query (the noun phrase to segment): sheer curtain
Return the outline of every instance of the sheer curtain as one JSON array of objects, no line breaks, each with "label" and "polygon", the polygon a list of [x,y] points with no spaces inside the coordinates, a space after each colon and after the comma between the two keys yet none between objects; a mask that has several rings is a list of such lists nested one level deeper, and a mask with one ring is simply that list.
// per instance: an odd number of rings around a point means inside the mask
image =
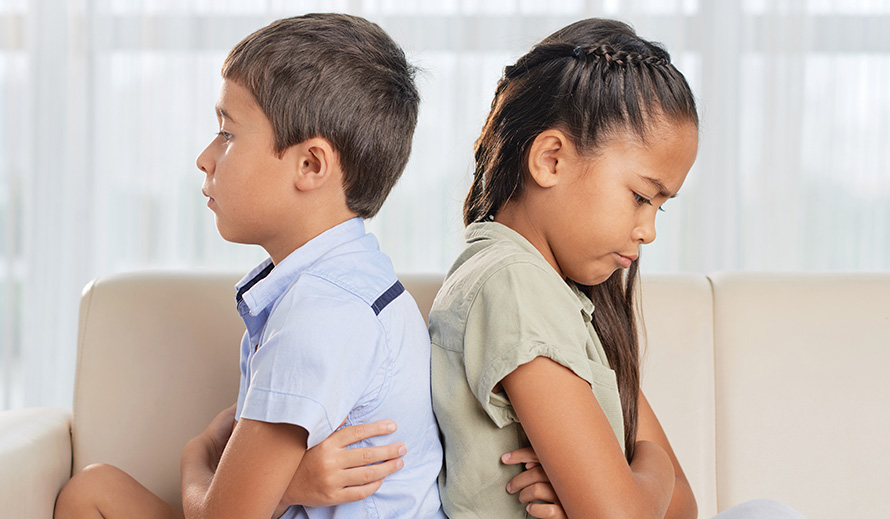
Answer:
[{"label": "sheer curtain", "polygon": [[555,5],[535,0],[343,0],[339,1],[231,0],[0,0],[0,408],[40,405],[69,406],[73,382],[78,302],[82,286],[98,275],[145,268],[192,268],[246,271],[264,256],[257,248],[228,244],[219,238],[200,192],[201,179],[193,160],[217,129],[213,108],[219,83],[219,67],[228,50],[245,35],[276,18],[314,11],[343,11],[364,16],[384,26],[423,70],[418,79],[423,101],[412,160],[381,214],[369,223],[399,271],[443,272],[461,247],[461,202],[471,176],[471,152],[502,68],[552,31],[575,20],[592,16],[615,17],[632,23],[642,35],[665,43],[698,94],[702,118],[700,156],[680,197],[669,202],[658,223],[659,239],[643,253],[643,272],[739,270],[888,270],[890,261],[890,2],[877,0],[564,0]]}]

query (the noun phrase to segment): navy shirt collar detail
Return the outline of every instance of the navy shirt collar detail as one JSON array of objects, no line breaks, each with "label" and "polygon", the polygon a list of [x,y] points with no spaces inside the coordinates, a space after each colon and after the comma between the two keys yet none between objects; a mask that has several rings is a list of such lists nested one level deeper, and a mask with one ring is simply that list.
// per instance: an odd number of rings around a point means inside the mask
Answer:
[{"label": "navy shirt collar detail", "polygon": [[257,316],[268,306],[274,303],[291,285],[298,275],[332,250],[345,243],[365,236],[364,220],[358,216],[325,231],[291,253],[277,265],[273,265],[271,259],[267,259],[245,276],[236,286],[239,298],[238,302],[239,314]]}]

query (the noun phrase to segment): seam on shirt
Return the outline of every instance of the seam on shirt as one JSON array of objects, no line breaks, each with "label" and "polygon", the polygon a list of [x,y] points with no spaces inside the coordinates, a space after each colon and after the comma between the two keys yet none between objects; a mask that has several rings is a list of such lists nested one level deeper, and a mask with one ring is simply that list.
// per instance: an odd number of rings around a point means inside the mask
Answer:
[{"label": "seam on shirt", "polygon": [[[470,321],[467,318],[470,314],[483,287],[490,279],[494,275],[511,266],[524,264],[529,265],[545,273],[549,273],[545,268],[534,262],[524,259],[507,263],[492,271],[483,279],[477,283],[466,312],[464,314],[462,336],[462,343],[466,345],[467,333],[467,327]],[[464,352],[460,350],[448,350],[458,352],[463,355]]]},{"label": "seam on shirt", "polygon": [[[516,346],[507,350],[501,355],[491,361],[482,373],[478,382],[481,383],[492,377],[495,370],[495,366],[505,359],[511,357],[516,350],[523,349],[527,349],[531,356],[530,361],[537,357],[542,356],[551,360],[565,367],[584,380],[592,387],[595,381],[587,379],[570,366],[563,364],[562,360],[567,362],[571,360],[567,355],[560,355],[560,361],[551,356],[555,353],[563,354],[562,350],[558,347],[548,343],[536,341],[519,342]],[[585,366],[591,360],[587,357],[579,354],[575,360]],[[492,407],[489,396],[485,405]],[[512,372],[512,371],[504,374],[505,376]],[[489,394],[491,389],[486,389]],[[593,379],[592,372],[590,378]]]},{"label": "seam on shirt", "polygon": [[360,294],[360,290],[356,287],[339,278],[335,278],[323,272],[307,270],[301,275],[311,276],[326,282],[343,290],[353,295],[367,305],[370,309],[373,302],[368,300]]},{"label": "seam on shirt", "polygon": [[[272,390],[248,385],[248,392],[251,390],[268,394],[278,395],[302,399],[313,403],[321,409],[328,427],[333,431],[334,429],[324,406],[316,400],[307,396]],[[247,396],[245,392],[245,401]],[[242,413],[243,415],[243,408]]]}]

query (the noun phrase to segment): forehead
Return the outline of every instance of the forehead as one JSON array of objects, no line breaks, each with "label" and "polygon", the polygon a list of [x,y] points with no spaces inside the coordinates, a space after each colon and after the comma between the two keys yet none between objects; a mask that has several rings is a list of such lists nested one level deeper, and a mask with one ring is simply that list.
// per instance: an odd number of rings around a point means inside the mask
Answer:
[{"label": "forehead", "polygon": [[247,122],[260,117],[265,119],[265,116],[258,104],[252,93],[245,87],[236,82],[226,79],[222,83],[218,96],[216,107],[216,112],[218,116],[234,123]]},{"label": "forehead", "polygon": [[618,132],[598,150],[597,157],[610,163],[614,167],[620,168],[624,173],[635,176],[647,183],[661,196],[669,198],[675,195],[682,185],[696,157],[698,148],[698,127],[690,122],[681,124],[656,124],[648,130],[644,140],[629,132]]}]

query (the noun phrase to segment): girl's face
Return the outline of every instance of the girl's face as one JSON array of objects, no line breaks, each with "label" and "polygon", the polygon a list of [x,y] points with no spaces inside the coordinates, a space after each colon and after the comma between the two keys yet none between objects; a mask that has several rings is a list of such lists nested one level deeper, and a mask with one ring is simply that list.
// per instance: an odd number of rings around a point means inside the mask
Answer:
[{"label": "girl's face", "polygon": [[517,229],[528,238],[563,277],[587,285],[603,283],[616,269],[626,268],[638,257],[640,245],[650,243],[655,239],[655,217],[661,205],[679,191],[696,157],[698,139],[697,128],[692,124],[661,124],[651,129],[646,144],[628,133],[608,140],[593,157],[580,155],[567,140],[561,149],[551,155],[554,174],[551,178],[551,185],[541,186],[539,181],[517,202],[532,204],[533,221],[527,229]]}]

